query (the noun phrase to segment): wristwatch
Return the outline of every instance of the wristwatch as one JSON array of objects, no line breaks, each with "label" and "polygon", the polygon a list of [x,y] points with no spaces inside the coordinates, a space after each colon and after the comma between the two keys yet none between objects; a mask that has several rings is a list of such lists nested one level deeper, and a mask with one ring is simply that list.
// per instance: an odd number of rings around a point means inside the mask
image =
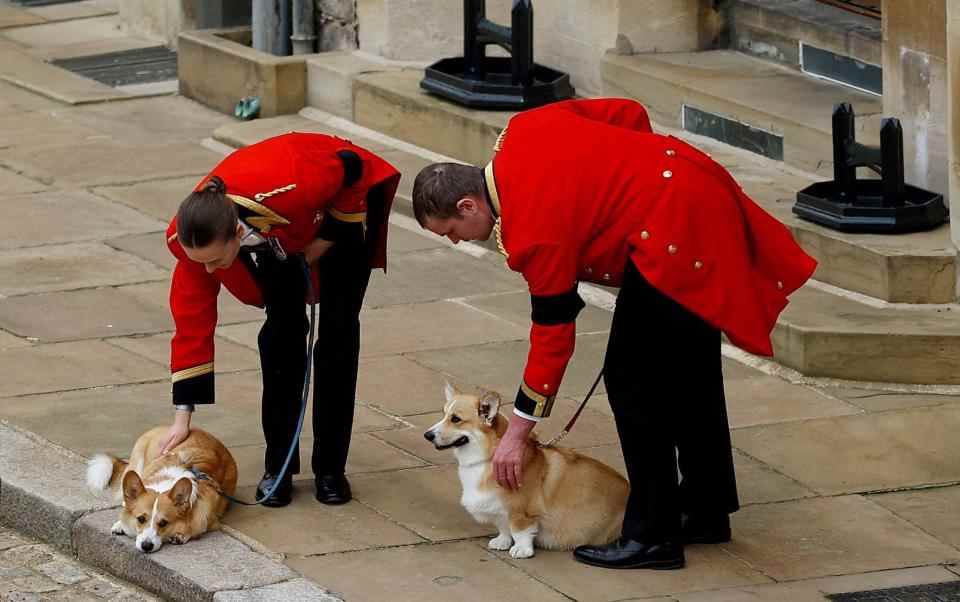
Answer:
[{"label": "wristwatch", "polygon": [[175,410],[180,411],[195,412],[195,404],[175,404]]}]

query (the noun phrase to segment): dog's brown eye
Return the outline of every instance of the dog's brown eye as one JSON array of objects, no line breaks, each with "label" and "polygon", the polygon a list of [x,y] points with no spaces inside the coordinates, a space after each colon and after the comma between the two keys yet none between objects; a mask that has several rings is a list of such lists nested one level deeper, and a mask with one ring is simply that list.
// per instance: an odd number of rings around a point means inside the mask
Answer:
[{"label": "dog's brown eye", "polygon": [[162,520],[158,521],[158,527],[160,528],[164,528],[168,525],[168,521],[164,519],[160,519]]},{"label": "dog's brown eye", "polygon": [[452,415],[451,418],[451,422],[453,423],[457,423],[461,422],[461,418],[460,417],[456,415]]},{"label": "dog's brown eye", "polygon": [[139,524],[144,524],[146,521],[146,516],[144,515],[142,515],[137,517],[137,520]]}]

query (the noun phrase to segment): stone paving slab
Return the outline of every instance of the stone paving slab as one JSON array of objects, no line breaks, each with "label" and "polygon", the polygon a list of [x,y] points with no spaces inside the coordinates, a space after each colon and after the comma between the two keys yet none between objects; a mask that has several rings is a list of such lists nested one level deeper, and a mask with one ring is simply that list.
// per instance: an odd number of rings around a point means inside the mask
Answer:
[{"label": "stone paving slab", "polygon": [[423,433],[442,418],[442,411],[412,416],[408,416],[403,419],[412,426],[396,429],[377,432],[373,436],[386,442],[430,464],[435,466],[456,464],[456,459],[450,450],[436,450],[434,446],[424,439]]},{"label": "stone paving slab", "polygon": [[4,331],[0,331],[0,350],[4,350],[29,346],[33,344],[31,341],[13,335]]},{"label": "stone paving slab", "polygon": [[32,7],[26,10],[31,13],[42,17],[49,22],[96,17],[117,13],[117,6],[115,2],[107,2],[96,0],[85,0],[78,2],[74,2],[44,6]]},{"label": "stone paving slab", "polygon": [[182,546],[166,545],[156,552],[147,555],[135,549],[131,538],[114,536],[110,532],[111,525],[116,521],[117,510],[108,510],[85,515],[77,524],[75,530],[75,543],[78,557],[80,561],[126,577],[136,584],[175,600],[204,602],[212,600],[215,592],[264,586],[293,579],[298,576],[287,567],[252,550],[239,541],[220,532],[209,533]]},{"label": "stone paving slab", "polygon": [[[520,275],[511,271],[510,273],[520,279],[522,291],[518,292],[498,294],[477,294],[466,298],[462,301],[469,306],[497,315],[529,330],[531,322],[531,314],[530,295]],[[576,326],[577,332],[583,334],[603,332],[609,332],[611,321],[614,313],[589,305],[581,311],[576,320]],[[506,267],[501,264],[500,269],[507,271]]]},{"label": "stone paving slab", "polygon": [[[690,546],[685,549],[686,569],[674,571],[603,571],[599,575],[596,568],[578,563],[572,559],[570,552],[538,550],[532,559],[511,559],[507,553],[496,553],[501,559],[577,602],[609,602],[639,599],[643,597],[670,594],[670,598],[681,592],[703,589],[711,589],[771,582],[768,577],[716,546]],[[483,546],[486,542],[476,542],[477,547]]]},{"label": "stone paving slab", "polygon": [[849,403],[870,412],[953,404],[960,402],[960,395],[919,394],[915,393],[903,393],[851,388],[829,388],[825,391],[831,395],[845,400]]},{"label": "stone paving slab", "polygon": [[[132,144],[142,145],[146,140],[151,143],[189,141],[198,145],[208,136],[210,131],[224,124],[237,122],[232,116],[223,114],[182,96],[161,96],[152,98],[134,99],[118,104],[100,103],[81,106],[69,112],[69,120],[109,135],[116,140]],[[189,192],[200,178],[196,178],[182,196]]]},{"label": "stone paving slab", "polygon": [[169,250],[166,244],[165,231],[141,234],[133,234],[106,240],[105,244],[113,248],[141,258],[163,268],[166,272],[169,278],[176,263],[176,258]]},{"label": "stone paving slab", "polygon": [[117,251],[101,243],[87,242],[52,246],[34,247],[20,250],[0,251],[0,295],[9,296],[136,283],[169,279],[168,272],[132,255]]},{"label": "stone paving slab", "polygon": [[395,256],[402,254],[447,247],[442,241],[424,236],[401,227],[390,226],[389,230],[388,239],[388,269],[387,274],[392,277],[391,262]]},{"label": "stone paving slab", "polygon": [[120,186],[99,187],[94,189],[96,193],[110,199],[124,204],[158,220],[163,224],[162,230],[165,232],[167,226],[176,213],[181,203],[189,194],[203,176],[201,175],[134,183]]},{"label": "stone paving slab", "polygon": [[[19,113],[26,113],[36,111],[61,109],[63,105],[57,102],[26,90],[13,84],[0,80],[0,109],[4,114]],[[10,45],[10,42],[4,42],[0,37],[0,53],[11,49],[3,47],[5,43]]]},{"label": "stone paving slab", "polygon": [[818,492],[827,495],[850,492],[891,489],[960,481],[960,450],[951,444],[960,425],[960,416],[952,405],[834,418],[828,418],[735,430],[732,435],[736,447]]},{"label": "stone paving slab", "polygon": [[[521,340],[442,349],[408,352],[407,356],[423,366],[451,375],[453,384],[462,388],[472,386],[497,391],[505,401],[512,401],[519,386],[528,353],[528,328],[522,328]],[[600,370],[608,336],[604,333],[578,335],[574,354],[567,368],[559,395],[567,397],[582,399],[596,378]],[[602,394],[605,389],[602,381],[595,392]],[[438,407],[442,408],[442,399]]]},{"label": "stone paving slab", "polygon": [[0,351],[0,397],[97,387],[149,380],[155,377],[155,365],[147,365],[140,357],[101,341],[84,341],[53,344],[35,345],[28,348],[14,348]]},{"label": "stone paving slab", "polygon": [[299,602],[342,602],[342,599],[306,579],[295,579],[281,583],[252,589],[216,593],[213,598],[214,602],[283,602],[295,600]]},{"label": "stone paving slab", "polygon": [[25,27],[5,29],[3,33],[4,37],[29,47],[36,48],[65,45],[86,42],[100,41],[112,38],[124,37],[119,19],[115,16],[109,16],[80,19],[73,19],[63,22],[36,24]]},{"label": "stone paving slab", "polygon": [[15,195],[27,193],[43,191],[49,188],[47,185],[32,179],[23,176],[5,168],[0,167],[0,185],[6,194],[11,194]]},{"label": "stone paving slab", "polygon": [[943,567],[920,567],[867,573],[859,575],[840,576],[793,582],[761,585],[673,595],[669,598],[678,602],[727,602],[731,600],[749,600],[755,602],[823,602],[826,595],[924,584],[950,582],[956,581],[956,575]]},{"label": "stone paving slab", "polygon": [[9,149],[0,152],[0,161],[35,177],[48,179],[64,187],[91,187],[191,175],[203,176],[221,160],[221,156],[196,144],[184,142],[149,144],[135,144],[112,141],[97,141],[74,146],[20,148],[15,152]]},{"label": "stone paving slab", "polygon": [[[0,197],[0,207],[9,222],[18,224],[17,228],[9,229],[0,240],[0,249],[16,249],[33,246],[61,243],[97,240],[129,234],[151,232],[165,229],[165,223],[150,218],[130,209],[104,200],[87,192],[55,190],[41,193],[12,195]],[[51,183],[52,179],[45,179],[44,183]]]},{"label": "stone paving slab", "polygon": [[6,299],[0,307],[0,326],[18,335],[33,337],[45,342],[98,338],[151,333],[172,330],[172,320],[165,306],[167,295],[162,294],[152,299],[142,299],[119,287],[36,294]]},{"label": "stone paving slab", "polygon": [[[144,336],[121,337],[106,340],[110,343],[137,354],[162,366],[161,378],[169,377],[169,363],[172,334],[167,333]],[[214,365],[216,374],[250,370],[258,370],[260,366],[259,355],[254,351],[216,336]]]},{"label": "stone paving slab", "polygon": [[495,528],[476,523],[460,504],[461,487],[455,466],[421,468],[385,473],[358,475],[351,478],[354,497],[362,503],[389,517],[394,521],[424,538],[435,542],[495,534]]},{"label": "stone paving slab", "polygon": [[960,500],[960,487],[950,487],[925,489],[870,496],[869,499],[947,544],[960,548],[960,517],[956,511]]},{"label": "stone paving slab", "polygon": [[44,23],[47,20],[39,15],[33,14],[25,9],[13,6],[0,6],[0,29],[16,28],[19,27]]},{"label": "stone paving slab", "polygon": [[[519,275],[484,262],[477,262],[472,258],[451,248],[443,248],[392,256],[389,261],[388,275],[379,270],[372,274],[370,284],[364,300],[364,305],[371,308],[401,304],[410,304],[451,299],[475,294],[481,282],[484,292],[494,293],[521,290],[526,290],[526,285]],[[429,274],[430,278],[423,278],[423,274]]]},{"label": "stone paving slab", "polygon": [[[421,543],[425,540],[361,503],[353,502],[340,506],[329,506],[321,504],[314,499],[314,486],[312,479],[296,481],[294,501],[282,511],[284,515],[282,521],[273,520],[278,511],[274,508],[234,506],[226,517],[225,523],[256,540],[272,551],[288,555],[306,556]],[[254,486],[241,489],[238,495],[243,499],[254,499]]]},{"label": "stone paving slab", "polygon": [[393,355],[361,359],[359,366],[357,399],[397,416],[406,416],[436,411],[442,404],[445,375],[440,372],[426,368],[407,357],[400,355]]},{"label": "stone paving slab", "polygon": [[[218,324],[250,323],[258,329],[265,318],[264,310],[260,308],[243,304],[224,288],[222,288],[218,297]],[[143,303],[145,307],[154,307],[168,319],[168,330],[174,330],[174,325],[168,304],[170,281],[165,281],[145,284],[125,286],[118,289]]]},{"label": "stone paving slab", "polygon": [[435,545],[418,545],[302,558],[292,557],[287,559],[288,564],[305,575],[335,592],[344,592],[345,599],[366,601],[419,602],[426,600],[532,600],[539,602],[567,601],[567,597],[497,558],[472,542],[454,542]]},{"label": "stone paving slab", "polygon": [[0,147],[73,145],[107,138],[104,134],[94,129],[73,122],[68,113],[51,111],[10,114],[0,117]]},{"label": "stone paving slab", "polygon": [[111,87],[91,79],[83,77],[45,62],[18,49],[0,50],[0,80],[36,94],[70,105],[98,102],[125,100],[133,98],[131,94]]},{"label": "stone paving slab", "polygon": [[725,380],[724,387],[730,428],[739,428],[766,424],[836,416],[852,415],[862,413],[861,409],[845,401],[828,396],[822,389],[794,385],[779,378],[762,374],[754,377]]},{"label": "stone paving slab", "polygon": [[84,513],[92,509],[105,508],[111,505],[93,497],[86,489],[84,480],[80,477],[85,472],[85,461],[77,455],[55,448],[33,436],[0,423],[0,486],[2,490],[0,497],[0,523],[64,549],[70,549],[72,524]]},{"label": "stone paving slab", "polygon": [[832,575],[860,573],[888,569],[955,562],[960,558],[960,552],[936,539],[878,505],[860,496],[843,496],[747,506],[732,516],[733,540],[721,547],[776,581],[807,579]]}]

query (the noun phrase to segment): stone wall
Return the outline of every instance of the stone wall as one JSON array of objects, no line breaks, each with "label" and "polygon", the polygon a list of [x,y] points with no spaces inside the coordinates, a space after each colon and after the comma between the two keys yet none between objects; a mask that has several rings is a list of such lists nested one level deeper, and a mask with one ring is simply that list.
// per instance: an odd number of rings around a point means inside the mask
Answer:
[{"label": "stone wall", "polygon": [[321,52],[331,50],[354,49],[358,48],[358,25],[356,5],[356,0],[315,0],[316,18],[317,51]]},{"label": "stone wall", "polygon": [[[648,52],[676,52],[693,50],[711,45],[714,17],[712,0],[534,0],[534,21],[535,61],[569,73],[580,94],[598,94],[601,90],[600,61],[607,51],[625,54]],[[463,51],[463,3],[459,0],[357,0],[360,49],[390,59],[428,63],[444,57],[461,55]],[[487,0],[487,17],[503,25],[510,25],[511,0]]]}]

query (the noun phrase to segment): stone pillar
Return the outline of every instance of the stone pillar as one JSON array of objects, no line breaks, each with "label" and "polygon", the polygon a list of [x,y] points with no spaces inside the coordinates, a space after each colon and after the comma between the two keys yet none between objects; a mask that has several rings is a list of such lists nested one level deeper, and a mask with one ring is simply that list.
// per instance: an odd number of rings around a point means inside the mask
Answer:
[{"label": "stone pillar", "polygon": [[904,132],[905,175],[907,182],[948,195],[948,163],[949,159],[947,128],[947,63],[946,6],[953,0],[884,0],[882,8],[883,16],[883,116],[900,118]]},{"label": "stone pillar", "polygon": [[[948,108],[947,131],[949,155],[948,182],[948,189],[950,196],[951,234],[954,246],[960,247],[960,94],[953,92],[948,95]],[[947,90],[954,91],[960,89],[960,0],[947,0],[947,59],[948,67]]]}]

